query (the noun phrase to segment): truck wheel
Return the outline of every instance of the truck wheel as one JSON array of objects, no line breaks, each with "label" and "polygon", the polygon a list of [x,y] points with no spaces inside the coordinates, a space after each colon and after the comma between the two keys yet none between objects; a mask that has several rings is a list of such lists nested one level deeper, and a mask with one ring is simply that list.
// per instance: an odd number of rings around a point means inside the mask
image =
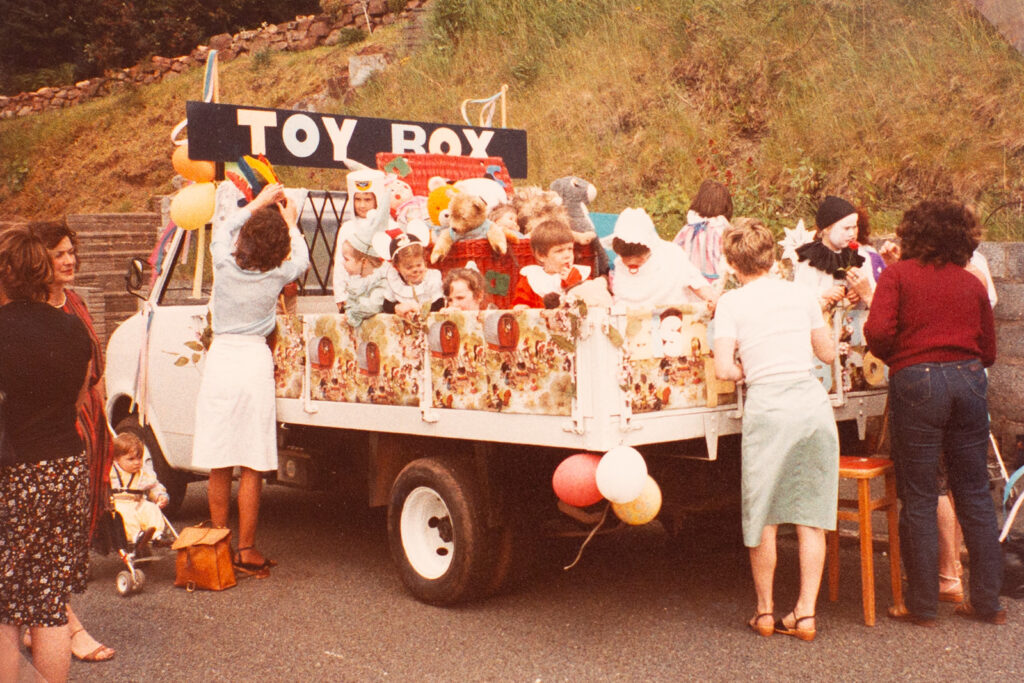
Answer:
[{"label": "truck wheel", "polygon": [[492,535],[487,533],[484,522],[484,501],[478,481],[471,469],[455,460],[431,457],[414,460],[400,472],[393,484],[388,512],[388,531],[391,553],[404,584],[415,597],[430,604],[445,605],[467,600],[478,595],[485,587],[487,576],[493,566]]},{"label": "truck wheel", "polygon": [[167,489],[170,501],[163,511],[168,518],[174,516],[180,508],[186,493],[187,486],[190,480],[189,475],[171,468],[165,458],[150,429],[140,425],[136,416],[131,416],[122,420],[116,427],[116,433],[130,432],[138,437],[144,444],[152,460],[155,473],[158,479]]}]

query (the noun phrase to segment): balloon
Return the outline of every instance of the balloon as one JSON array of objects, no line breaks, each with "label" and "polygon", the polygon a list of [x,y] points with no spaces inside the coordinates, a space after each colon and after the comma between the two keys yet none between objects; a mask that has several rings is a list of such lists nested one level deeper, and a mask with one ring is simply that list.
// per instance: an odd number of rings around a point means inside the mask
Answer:
[{"label": "balloon", "polygon": [[195,230],[205,225],[213,216],[215,208],[215,195],[216,189],[213,182],[191,184],[181,189],[172,200],[169,211],[171,220],[180,227],[187,230]]},{"label": "balloon", "polygon": [[200,183],[210,182],[214,180],[215,176],[215,164],[211,161],[202,161],[189,159],[187,140],[185,143],[176,147],[172,155],[172,165],[177,173],[187,179]]},{"label": "balloon", "polygon": [[585,507],[596,503],[602,499],[602,495],[597,486],[595,475],[600,459],[598,455],[581,453],[569,456],[558,465],[552,477],[552,484],[554,491],[560,500],[575,507]]},{"label": "balloon", "polygon": [[627,503],[612,503],[612,510],[620,520],[629,525],[643,525],[653,520],[659,512],[662,502],[662,495],[660,489],[655,481],[651,476],[647,475],[645,484],[640,495],[635,499]]},{"label": "balloon", "polygon": [[624,446],[617,446],[606,453],[601,459],[596,471],[597,486],[602,495],[613,503],[627,503],[634,500],[641,495],[647,476],[646,464],[641,454],[632,447]]}]

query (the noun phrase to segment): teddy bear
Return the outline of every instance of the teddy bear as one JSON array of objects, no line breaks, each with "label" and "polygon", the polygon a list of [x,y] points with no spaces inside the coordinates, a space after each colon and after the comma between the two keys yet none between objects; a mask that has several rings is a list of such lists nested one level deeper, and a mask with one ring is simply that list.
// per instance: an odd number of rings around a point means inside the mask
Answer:
[{"label": "teddy bear", "polygon": [[427,198],[428,217],[434,228],[448,228],[450,215],[449,206],[452,198],[459,193],[458,189],[444,179],[436,178],[440,182],[435,182],[435,178],[431,178],[428,185],[430,191]]},{"label": "teddy bear", "polygon": [[446,256],[455,242],[465,239],[487,239],[493,250],[503,255],[507,252],[507,241],[504,231],[487,218],[487,206],[484,198],[457,191],[453,195],[447,208],[448,216],[448,227],[440,231],[435,238],[435,243],[430,258],[431,264],[436,263]]},{"label": "teddy bear", "polygon": [[[574,233],[574,240],[580,244],[587,244],[595,240],[597,235],[594,225],[590,218],[587,206],[596,196],[597,191],[594,185],[583,179],[575,176],[564,176],[553,181],[550,186],[550,190],[557,193],[561,198],[569,217],[569,224]],[[607,253],[596,244],[595,249],[597,257],[597,274],[606,274],[610,268]]]}]

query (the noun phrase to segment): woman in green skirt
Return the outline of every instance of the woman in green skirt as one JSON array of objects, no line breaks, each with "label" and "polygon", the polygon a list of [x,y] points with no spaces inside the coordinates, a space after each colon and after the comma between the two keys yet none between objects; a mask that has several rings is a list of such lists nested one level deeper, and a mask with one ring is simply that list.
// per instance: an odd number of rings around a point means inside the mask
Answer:
[{"label": "woman in green skirt", "polygon": [[[722,380],[745,381],[747,389],[742,431],[742,511],[744,544],[749,548],[758,609],[747,625],[764,637],[776,632],[811,641],[816,635],[815,608],[825,557],[825,531],[835,529],[838,491],[838,435],[829,399],[821,383],[812,375],[812,353],[827,364],[833,360],[835,352],[830,331],[813,296],[803,288],[770,275],[776,244],[768,228],[754,219],[737,219],[736,226],[725,234],[723,248],[726,261],[735,270],[742,287],[723,294],[716,310],[714,349],[716,375]],[[777,622],[774,617],[773,582],[776,560],[776,525],[785,523],[796,524],[799,550],[800,592],[794,609]]]}]

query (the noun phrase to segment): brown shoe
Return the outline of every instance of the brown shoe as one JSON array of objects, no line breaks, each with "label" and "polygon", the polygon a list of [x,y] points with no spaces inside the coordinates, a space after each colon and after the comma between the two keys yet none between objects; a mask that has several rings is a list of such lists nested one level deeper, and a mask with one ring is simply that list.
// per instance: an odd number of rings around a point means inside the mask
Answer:
[{"label": "brown shoe", "polygon": [[[774,617],[772,613],[761,613],[755,615],[752,619],[748,621],[748,627],[762,637],[769,637],[774,633],[775,629]],[[763,620],[768,619],[767,625]]]},{"label": "brown shoe", "polygon": [[973,607],[968,603],[962,603],[957,605],[954,611],[958,615],[975,620],[995,625],[1005,625],[1007,620],[1006,608],[1001,608],[992,613],[986,614],[981,614],[975,611]]},{"label": "brown shoe", "polygon": [[911,613],[904,606],[890,606],[887,611],[887,616],[891,619],[912,624],[917,626],[933,628],[938,626],[938,621],[934,618],[925,618],[919,617]]}]

